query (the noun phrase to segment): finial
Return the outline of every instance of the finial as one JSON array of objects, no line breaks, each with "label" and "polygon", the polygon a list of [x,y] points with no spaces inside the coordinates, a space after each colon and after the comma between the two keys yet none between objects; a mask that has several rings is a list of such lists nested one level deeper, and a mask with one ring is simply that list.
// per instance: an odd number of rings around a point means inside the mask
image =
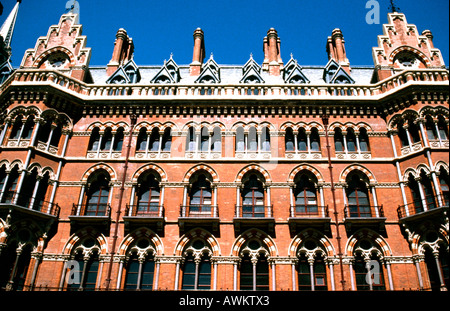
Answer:
[{"label": "finial", "polygon": [[394,1],[395,0],[390,0],[390,4],[389,9],[393,12],[391,13],[400,12],[400,8],[395,6]]}]

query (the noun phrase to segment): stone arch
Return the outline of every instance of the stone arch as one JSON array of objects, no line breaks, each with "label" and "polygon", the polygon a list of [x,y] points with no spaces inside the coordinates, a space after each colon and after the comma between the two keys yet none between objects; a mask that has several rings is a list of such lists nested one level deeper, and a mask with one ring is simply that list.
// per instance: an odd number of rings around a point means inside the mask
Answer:
[{"label": "stone arch", "polygon": [[317,179],[317,181],[321,183],[325,181],[324,180],[321,173],[315,168],[305,163],[303,164],[301,164],[294,168],[289,175],[288,179],[288,183],[293,183],[296,175],[300,172],[304,170],[306,170],[313,174]]},{"label": "stone arch", "polygon": [[158,173],[160,177],[162,182],[167,182],[167,175],[163,169],[155,164],[148,164],[139,168],[134,174],[132,178],[132,182],[136,184],[138,180],[141,175],[142,174],[147,171],[150,170],[152,170]]},{"label": "stone arch", "polygon": [[17,117],[17,116],[21,114],[27,117],[31,115],[38,116],[40,116],[42,112],[38,107],[34,106],[27,106],[29,107],[22,106],[19,106],[15,107],[8,112],[7,117],[13,119]]},{"label": "stone arch", "polygon": [[62,254],[70,255],[74,251],[76,246],[78,242],[80,242],[86,238],[90,237],[94,238],[97,242],[100,250],[100,254],[104,255],[108,253],[108,245],[106,237],[101,233],[91,227],[85,227],[70,236],[68,240],[64,246],[62,252]]},{"label": "stone arch", "polygon": [[376,181],[376,179],[369,169],[366,168],[358,164],[352,164],[343,170],[339,179],[340,182],[345,183],[348,175],[350,173],[353,171],[357,170],[368,178],[370,183],[375,183]]},{"label": "stone arch", "polygon": [[219,178],[218,175],[214,169],[213,169],[209,166],[205,164],[198,164],[190,169],[185,175],[183,179],[183,182],[188,183],[190,179],[190,178],[194,173],[198,171],[203,170],[209,173],[213,179],[214,184],[219,182]]},{"label": "stone arch", "polygon": [[417,49],[410,46],[403,45],[393,50],[389,56],[388,60],[391,65],[395,64],[394,63],[394,60],[397,56],[403,52],[406,52],[414,54],[422,63],[424,63],[427,68],[432,66],[430,59],[422,52]]},{"label": "stone arch", "polygon": [[108,165],[104,163],[99,163],[86,170],[81,180],[83,183],[87,182],[89,178],[92,174],[98,170],[104,170],[110,175],[111,181],[116,180],[117,178],[117,176],[113,168]]},{"label": "stone arch", "polygon": [[212,234],[205,230],[200,228],[194,228],[182,236],[177,243],[174,250],[174,256],[182,256],[183,251],[189,243],[191,241],[196,238],[200,238],[204,240],[208,243],[211,248],[212,256],[220,256],[221,254],[220,245],[217,240]]},{"label": "stone arch", "polygon": [[262,174],[262,175],[265,179],[266,183],[271,183],[272,181],[270,175],[267,171],[257,164],[251,164],[241,169],[236,178],[235,182],[241,183],[240,182],[242,181],[242,177],[248,172],[252,170],[254,170]]},{"label": "stone arch", "polygon": [[255,228],[253,228],[248,230],[243,233],[238,237],[237,237],[232,246],[231,251],[231,256],[239,257],[239,254],[244,244],[249,240],[255,238],[260,240],[264,245],[267,249],[270,257],[275,257],[279,254],[275,243],[273,239],[269,235],[262,231]]},{"label": "stone arch", "polygon": [[315,229],[310,228],[304,230],[294,237],[291,242],[288,249],[288,255],[295,258],[297,254],[299,248],[302,242],[310,238],[314,239],[321,244],[326,253],[327,257],[333,257],[336,253],[332,244],[328,238],[322,233]]},{"label": "stone arch", "polygon": [[345,247],[345,255],[352,257],[356,246],[357,242],[363,239],[367,239],[373,242],[379,249],[384,257],[388,256],[392,256],[393,254],[389,246],[389,245],[381,235],[372,230],[364,228],[359,230],[350,236]]},{"label": "stone arch", "polygon": [[32,66],[37,68],[41,66],[44,61],[50,56],[57,53],[61,53],[65,54],[68,58],[70,62],[70,66],[68,67],[72,67],[76,65],[76,60],[75,56],[68,48],[61,46],[56,46],[45,51],[38,56],[35,60]]},{"label": "stone arch", "polygon": [[160,237],[156,233],[149,229],[144,227],[141,227],[128,234],[123,240],[120,244],[118,250],[118,255],[125,256],[129,249],[132,244],[136,241],[141,238],[146,238],[152,242],[156,252],[157,253],[153,255],[160,255],[158,256],[164,255],[164,246],[162,241]]}]

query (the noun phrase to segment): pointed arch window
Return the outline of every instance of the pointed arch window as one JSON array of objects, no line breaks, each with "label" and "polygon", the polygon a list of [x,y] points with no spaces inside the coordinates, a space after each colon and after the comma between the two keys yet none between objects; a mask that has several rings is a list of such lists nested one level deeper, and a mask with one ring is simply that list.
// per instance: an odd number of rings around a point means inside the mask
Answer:
[{"label": "pointed arch window", "polygon": [[342,132],[340,128],[336,128],[335,130],[334,137],[335,151],[339,152],[344,151],[344,144]]},{"label": "pointed arch window", "polygon": [[240,274],[240,290],[269,290],[269,275],[268,252],[262,247],[260,242],[256,240],[250,240],[247,245],[241,253],[239,270]]},{"label": "pointed arch window", "polygon": [[103,216],[107,215],[109,202],[110,187],[109,183],[110,181],[109,176],[104,172],[99,172],[89,185],[86,198],[85,216]]},{"label": "pointed arch window", "polygon": [[124,286],[125,290],[153,290],[153,283],[155,267],[154,255],[149,255],[142,259],[135,253],[133,253],[128,261],[126,271],[125,284]]},{"label": "pointed arch window", "polygon": [[286,129],[285,140],[285,151],[294,151],[294,136],[292,128],[291,129],[290,127]]},{"label": "pointed arch window", "polygon": [[360,177],[358,174],[354,174],[349,178],[347,192],[347,197],[349,209],[349,217],[372,217],[369,198],[368,191],[366,184]]},{"label": "pointed arch window", "polygon": [[309,175],[303,174],[296,182],[294,191],[295,201],[295,215],[314,215],[318,214],[317,193],[315,184],[312,179],[307,176]]},{"label": "pointed arch window", "polygon": [[139,179],[138,184],[137,194],[136,215],[149,215],[158,216],[160,207],[160,189],[159,182],[153,174],[150,173]]},{"label": "pointed arch window", "polygon": [[258,178],[256,174],[251,174],[248,179],[244,184],[242,195],[242,217],[265,217],[264,194],[264,190],[262,182]]},{"label": "pointed arch window", "polygon": [[[356,283],[356,287],[358,291],[378,290],[386,290],[384,278],[383,266],[379,259],[373,254],[367,262],[360,252],[354,258],[354,262],[353,266],[355,277]],[[369,267],[371,261],[375,263],[377,267],[378,271],[376,276],[372,275],[371,283],[367,282],[367,277],[368,273],[371,267]]]},{"label": "pointed arch window", "polygon": [[317,128],[312,128],[310,136],[310,139],[311,151],[320,151],[320,139],[319,135],[318,130]]},{"label": "pointed arch window", "polygon": [[168,127],[164,130],[162,142],[162,151],[167,152],[168,152],[171,150],[172,138],[171,129],[172,128]]},{"label": "pointed arch window", "polygon": [[77,253],[74,258],[74,260],[76,263],[72,271],[71,270],[71,275],[78,275],[80,279],[79,278],[79,282],[68,282],[67,287],[67,291],[77,291],[82,290],[87,291],[91,291],[95,290],[99,265],[99,258],[98,253],[99,252],[95,251],[86,259],[82,252]]},{"label": "pointed arch window", "polygon": [[207,290],[211,289],[211,273],[212,269],[211,262],[211,255],[212,253],[205,241],[198,239],[191,242],[191,244],[185,252],[185,255],[183,259],[182,274],[183,272],[181,289],[192,290]]}]

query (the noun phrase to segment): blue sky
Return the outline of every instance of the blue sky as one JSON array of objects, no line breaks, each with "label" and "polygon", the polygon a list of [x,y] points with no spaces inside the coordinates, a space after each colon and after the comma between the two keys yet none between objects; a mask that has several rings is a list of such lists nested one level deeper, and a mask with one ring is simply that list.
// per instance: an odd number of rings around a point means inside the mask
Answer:
[{"label": "blue sky", "polygon": [[[193,32],[198,26],[205,32],[205,45],[207,58],[212,52],[218,64],[245,64],[251,52],[257,62],[262,63],[263,58],[262,43],[268,29],[272,27],[276,29],[281,40],[281,55],[284,61],[288,62],[291,52],[301,65],[324,65],[328,62],[325,47],[327,38],[334,28],[340,28],[344,35],[347,53],[351,66],[363,65],[373,66],[372,47],[377,46],[377,35],[382,34],[382,24],[387,22],[389,0],[377,0],[380,5],[380,24],[366,24],[366,16],[369,10],[365,8],[367,0],[221,0],[166,0],[162,1],[142,0],[127,1],[123,0],[78,0],[80,4],[80,21],[83,26],[83,35],[87,36],[87,47],[92,47],[91,66],[105,66],[111,59],[116,31],[123,27],[133,39],[135,46],[135,60],[138,65],[160,65],[173,54],[174,60],[180,65],[192,62]],[[58,23],[60,17],[65,11],[66,0],[23,0],[20,8],[12,44],[13,51],[12,62],[14,67],[19,66],[26,49],[34,47],[38,37],[46,35],[49,27]],[[431,30],[434,36],[434,45],[441,50],[445,63],[449,66],[449,0],[395,0],[396,4],[406,16],[408,23],[415,24],[420,32],[426,29]],[[17,0],[0,0],[5,8],[0,19],[1,25]]]}]

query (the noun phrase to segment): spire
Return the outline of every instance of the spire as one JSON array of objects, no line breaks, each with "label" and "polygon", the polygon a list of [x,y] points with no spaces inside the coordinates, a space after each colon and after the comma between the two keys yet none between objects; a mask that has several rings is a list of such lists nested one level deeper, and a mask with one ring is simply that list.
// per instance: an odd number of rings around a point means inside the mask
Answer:
[{"label": "spire", "polygon": [[0,35],[3,39],[3,43],[5,48],[8,49],[11,47],[11,43],[14,29],[18,12],[19,6],[21,2],[21,0],[17,0],[17,1],[14,7],[9,15],[3,24],[0,29]]}]

